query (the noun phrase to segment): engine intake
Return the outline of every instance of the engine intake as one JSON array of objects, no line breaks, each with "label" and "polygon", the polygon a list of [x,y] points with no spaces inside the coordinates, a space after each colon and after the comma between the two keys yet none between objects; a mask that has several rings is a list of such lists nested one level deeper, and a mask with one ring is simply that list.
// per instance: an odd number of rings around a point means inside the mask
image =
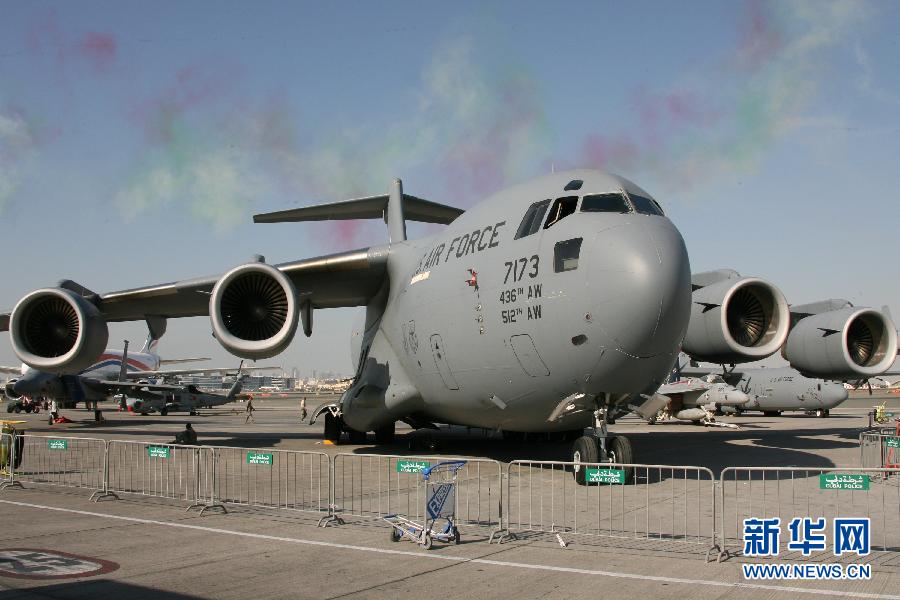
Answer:
[{"label": "engine intake", "polygon": [[282,352],[292,341],[298,322],[298,309],[295,290],[289,279],[277,269],[263,263],[250,263],[232,269],[217,282],[212,292],[209,312],[214,334],[223,347],[233,354],[242,358],[253,359],[269,358]]},{"label": "engine intake", "polygon": [[46,288],[32,292],[19,301],[10,317],[10,337],[14,351],[24,363],[35,369],[60,373],[77,373],[92,365],[104,350],[108,341],[108,328],[105,320],[95,305],[72,291],[61,288]]},{"label": "engine intake", "polygon": [[789,310],[783,295],[778,288],[761,279],[740,277],[722,280],[694,291],[692,295],[691,315],[687,333],[683,345],[683,350],[696,360],[720,363],[737,363],[759,360],[777,352],[787,337],[790,320]]},{"label": "engine intake", "polygon": [[867,378],[879,375],[890,368],[897,355],[897,332],[894,324],[888,316],[873,308],[848,307],[816,314],[800,319],[791,331],[784,349],[783,354],[793,367],[805,375],[829,379],[844,379]]}]

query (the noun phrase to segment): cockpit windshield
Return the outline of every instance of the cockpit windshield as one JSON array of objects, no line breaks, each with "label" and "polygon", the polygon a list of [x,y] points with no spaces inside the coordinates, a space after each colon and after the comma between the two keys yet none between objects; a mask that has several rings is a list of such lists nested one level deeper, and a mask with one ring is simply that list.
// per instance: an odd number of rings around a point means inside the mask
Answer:
[{"label": "cockpit windshield", "polygon": [[581,208],[581,212],[599,212],[622,213],[629,213],[630,209],[626,200],[621,193],[607,193],[605,194],[594,194],[584,196]]},{"label": "cockpit windshield", "polygon": [[518,229],[514,239],[518,239],[535,233],[539,230],[550,201],[549,199],[534,203],[529,208]]},{"label": "cockpit windshield", "polygon": [[650,215],[664,216],[664,213],[659,205],[655,200],[633,193],[629,193],[629,197],[634,205],[637,212],[641,214]]},{"label": "cockpit windshield", "polygon": [[549,212],[544,228],[546,230],[564,218],[572,214],[576,211],[578,200],[578,196],[569,196],[556,199]]}]

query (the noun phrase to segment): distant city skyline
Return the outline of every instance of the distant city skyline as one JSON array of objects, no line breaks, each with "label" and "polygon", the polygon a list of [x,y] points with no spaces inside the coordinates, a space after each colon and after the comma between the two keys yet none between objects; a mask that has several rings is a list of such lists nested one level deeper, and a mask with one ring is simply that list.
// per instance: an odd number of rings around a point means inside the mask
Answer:
[{"label": "distant city skyline", "polygon": [[[900,210],[900,54],[896,33],[900,4],[886,1],[697,1],[688,3],[522,2],[399,3],[299,2],[222,3],[54,2],[7,3],[0,25],[0,229],[6,251],[0,290],[0,309],[10,309],[26,292],[70,277],[97,293],[223,272],[259,253],[274,263],[386,242],[387,234],[381,221],[253,225],[252,213],[386,192],[392,178],[401,177],[409,193],[466,209],[495,191],[554,170],[585,166],[620,173],[653,193],[685,236],[694,272],[725,267],[767,279],[782,289],[791,304],[843,296],[858,305],[887,306],[900,318],[900,282],[895,251]],[[312,338],[299,334],[285,353],[267,362],[291,369],[353,373],[349,349],[351,323],[361,309],[317,310]],[[215,365],[239,363],[211,338],[208,318],[171,320],[159,351],[164,357],[211,356]],[[138,347],[147,333],[142,323],[110,324],[110,345]],[[1,334],[0,364],[18,364],[5,334]],[[433,233],[439,227],[410,224],[410,236]]]}]

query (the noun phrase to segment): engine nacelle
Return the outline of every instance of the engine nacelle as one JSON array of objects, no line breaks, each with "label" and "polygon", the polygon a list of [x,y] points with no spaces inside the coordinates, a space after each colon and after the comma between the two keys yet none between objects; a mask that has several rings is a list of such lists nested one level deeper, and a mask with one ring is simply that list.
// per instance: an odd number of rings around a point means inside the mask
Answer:
[{"label": "engine nacelle", "polygon": [[14,388],[15,383],[19,380],[15,379],[11,379],[6,382],[4,389],[4,394],[7,400],[12,401],[17,400],[21,398],[21,394],[17,393]]},{"label": "engine nacelle", "polygon": [[249,263],[235,268],[225,274],[214,286],[210,299],[209,312],[214,335],[223,347],[236,356],[253,360],[271,357],[280,353],[291,343],[297,328],[299,313],[295,290],[289,279],[277,269],[264,263]]},{"label": "engine nacelle", "polygon": [[76,293],[64,288],[45,288],[30,293],[19,301],[11,314],[9,327],[11,344],[18,357],[26,364],[35,369],[57,373],[78,373],[94,363],[106,347],[108,340],[107,322],[94,304]]},{"label": "engine nacelle", "polygon": [[683,350],[696,360],[719,363],[738,363],[760,360],[777,352],[784,342],[789,331],[790,317],[788,306],[780,290],[766,281],[756,278],[737,277],[722,280],[694,291],[692,295],[691,314],[687,333],[683,343]]},{"label": "engine nacelle", "polygon": [[877,376],[889,369],[897,356],[897,332],[894,324],[889,317],[874,308],[847,307],[805,317],[798,321],[791,331],[782,354],[798,371],[807,376],[830,379],[856,379]]}]

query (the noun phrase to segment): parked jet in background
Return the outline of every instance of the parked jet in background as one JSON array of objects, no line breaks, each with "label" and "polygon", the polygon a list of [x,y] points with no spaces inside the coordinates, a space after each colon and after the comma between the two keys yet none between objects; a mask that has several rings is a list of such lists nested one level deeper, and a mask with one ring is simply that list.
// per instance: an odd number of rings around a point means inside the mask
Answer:
[{"label": "parked jet in background", "polygon": [[747,394],[724,382],[717,376],[712,374],[704,378],[687,378],[662,385],[653,397],[634,411],[650,424],[670,418],[689,421],[710,426],[728,426],[730,425],[715,422],[714,413],[726,407],[740,408],[747,404],[750,398]]},{"label": "parked jet in background", "polygon": [[[793,368],[766,368],[738,369],[717,375],[743,392],[749,397],[747,402],[740,406],[722,408],[722,412],[729,414],[740,414],[747,411],[761,411],[767,416],[777,416],[784,412],[795,411],[812,412],[821,417],[829,417],[829,411],[847,399],[848,392],[843,383],[806,377]],[[689,370],[693,375],[696,370]]]},{"label": "parked jet in background", "polygon": [[[325,439],[338,440],[344,430],[356,438],[374,430],[377,442],[390,442],[398,419],[420,426],[443,423],[521,432],[592,431],[576,440],[571,453],[576,481],[585,483],[584,463],[634,461],[630,441],[608,435],[607,423],[618,413],[651,397],[667,378],[681,345],[695,359],[725,365],[760,360],[783,348],[787,360],[808,374],[848,379],[878,376],[896,357],[898,335],[888,315],[836,301],[789,308],[783,294],[770,283],[726,270],[692,274],[682,234],[651,195],[626,178],[590,170],[553,173],[499,192],[466,211],[404,194],[400,180],[393,181],[388,194],[256,215],[255,222],[274,223],[344,219],[385,219],[389,234],[388,244],[270,266],[260,256],[221,275],[98,294],[72,281],[27,293],[10,313],[0,313],[0,331],[9,329],[13,350],[25,364],[50,372],[78,373],[95,362],[108,340],[107,322],[209,315],[215,337],[231,354],[250,359],[274,357],[290,344],[299,325],[311,336],[314,309],[365,306],[365,324],[351,346],[357,370],[351,387],[325,412]],[[406,218],[449,226],[422,239],[407,240]]]},{"label": "parked jet in background", "polygon": [[[174,364],[210,360],[206,357],[175,359],[163,359],[157,354],[158,340],[152,330],[141,352],[128,354],[126,341],[125,350],[106,349],[95,362],[76,374],[62,375],[23,366],[21,376],[8,382],[3,390],[7,399],[13,401],[23,396],[53,398],[63,407],[72,408],[80,401],[98,411],[97,403],[104,401],[116,394],[129,394],[134,388],[153,386],[147,381],[135,384],[135,380],[147,380],[187,374],[229,372],[234,368],[198,368],[174,370],[159,370],[161,364]],[[265,370],[273,367],[252,367],[247,370]],[[99,419],[99,414],[94,415]]]}]

